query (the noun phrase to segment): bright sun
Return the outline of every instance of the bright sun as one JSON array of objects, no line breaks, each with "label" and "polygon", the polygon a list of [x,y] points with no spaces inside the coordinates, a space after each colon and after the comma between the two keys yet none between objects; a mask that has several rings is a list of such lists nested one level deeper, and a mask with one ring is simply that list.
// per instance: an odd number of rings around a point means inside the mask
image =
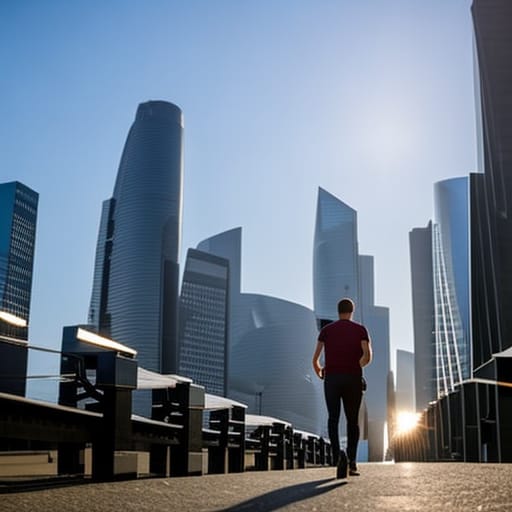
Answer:
[{"label": "bright sun", "polygon": [[406,412],[400,412],[397,417],[397,433],[402,434],[409,432],[416,428],[418,424],[419,419],[420,415],[418,413]]}]

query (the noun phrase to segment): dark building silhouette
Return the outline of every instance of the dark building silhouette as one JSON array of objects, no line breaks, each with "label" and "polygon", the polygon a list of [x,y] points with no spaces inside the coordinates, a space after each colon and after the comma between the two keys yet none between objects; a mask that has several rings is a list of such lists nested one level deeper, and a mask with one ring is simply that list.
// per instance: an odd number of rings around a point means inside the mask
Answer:
[{"label": "dark building silhouette", "polygon": [[434,302],[432,256],[432,225],[430,221],[426,228],[415,228],[409,234],[409,240],[411,271],[412,303],[413,311],[415,381],[415,391],[416,407],[418,411],[425,409],[431,401],[435,400],[437,396],[436,375],[436,352],[434,332]]},{"label": "dark building silhouette", "polygon": [[473,347],[473,367],[477,368],[491,358],[492,354],[500,352],[512,345],[512,239],[512,27],[512,3],[508,0],[474,0],[472,7],[478,73],[476,86],[480,94],[477,109],[477,117],[482,125],[478,127],[480,159],[483,164],[484,175],[473,175],[471,180],[472,188],[472,286],[473,292],[472,317],[479,320],[474,326]]}]

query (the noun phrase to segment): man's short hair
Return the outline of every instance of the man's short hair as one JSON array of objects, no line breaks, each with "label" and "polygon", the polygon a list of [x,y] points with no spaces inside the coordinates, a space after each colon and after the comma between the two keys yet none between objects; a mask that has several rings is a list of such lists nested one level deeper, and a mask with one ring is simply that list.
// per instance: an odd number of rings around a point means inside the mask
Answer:
[{"label": "man's short hair", "polygon": [[341,300],[340,300],[338,304],[338,313],[353,313],[354,309],[355,308],[354,303],[351,299],[345,298]]}]

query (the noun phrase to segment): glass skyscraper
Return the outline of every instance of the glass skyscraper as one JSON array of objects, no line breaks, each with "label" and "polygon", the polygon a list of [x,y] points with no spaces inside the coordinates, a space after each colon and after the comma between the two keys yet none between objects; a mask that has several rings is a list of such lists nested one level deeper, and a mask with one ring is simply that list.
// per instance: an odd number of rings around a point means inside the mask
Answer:
[{"label": "glass skyscraper", "polygon": [[[357,225],[357,212],[324,189],[319,188],[318,194],[313,257],[313,277],[314,309],[320,327],[338,318],[337,303],[342,297],[350,297],[357,305],[359,301]],[[359,312],[356,308],[355,319],[359,318]]]},{"label": "glass skyscraper", "polygon": [[364,374],[368,384],[368,390],[365,394],[363,408],[366,407],[368,424],[360,430],[368,432],[368,460],[380,461],[384,459],[386,431],[385,427],[388,415],[387,396],[387,381],[390,368],[389,337],[389,308],[376,306],[374,296],[374,262],[372,256],[358,254],[357,212],[349,206],[322,188],[319,187],[314,240],[313,265],[313,281],[315,314],[319,327],[338,319],[337,304],[342,297],[350,297],[356,304],[354,320],[363,323],[369,330],[374,348],[373,363],[364,369]]},{"label": "glass skyscraper", "polygon": [[24,396],[26,391],[28,325],[29,321],[38,201],[38,194],[26,186],[18,182],[0,183],[0,347],[1,351],[0,364],[0,392]]},{"label": "glass skyscraper", "polygon": [[432,226],[434,308],[434,331],[436,346],[437,394],[440,396],[454,390],[455,386],[471,376],[471,340],[469,282],[469,189],[468,178],[464,177],[440,181],[434,185],[434,220]]},{"label": "glass skyscraper", "polygon": [[112,198],[103,203],[97,246],[93,287],[88,320],[100,332],[137,350],[140,365],[150,370],[171,374],[177,370],[177,320],[179,272],[178,259],[180,244],[182,210],[183,144],[183,118],[181,110],[173,104],[162,101],[150,101],[139,105],[134,122],[130,129],[121,158]]},{"label": "glass skyscraper", "polygon": [[[28,323],[29,319],[35,243],[38,201],[38,193],[17,181],[0,184],[0,311],[12,314],[24,320]],[[0,334],[11,337],[27,340],[28,336],[28,327],[17,327],[5,322],[0,322]]]},{"label": "glass skyscraper", "polygon": [[222,396],[226,396],[227,386],[228,326],[229,260],[193,249],[188,249],[181,289],[179,313],[179,353],[178,370],[179,374],[193,379],[195,383],[203,385],[207,392]]}]

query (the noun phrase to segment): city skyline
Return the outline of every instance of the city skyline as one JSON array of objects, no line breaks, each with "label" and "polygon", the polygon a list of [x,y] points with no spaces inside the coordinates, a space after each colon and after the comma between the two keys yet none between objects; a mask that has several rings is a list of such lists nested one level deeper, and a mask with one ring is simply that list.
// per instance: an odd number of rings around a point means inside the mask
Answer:
[{"label": "city skyline", "polygon": [[[476,170],[474,120],[472,33],[468,0],[447,7],[446,2],[399,2],[384,9],[362,2],[323,3],[314,8],[309,2],[237,6],[229,1],[207,6],[155,3],[143,11],[140,7],[123,5],[123,22],[111,33],[119,4],[100,6],[50,4],[1,7],[2,49],[6,51],[6,78],[0,86],[6,99],[0,140],[3,163],[0,181],[19,180],[41,194],[32,306],[31,343],[57,347],[63,326],[86,321],[101,201],[110,193],[127,127],[137,104],[150,99],[164,99],[180,105],[185,115],[184,225],[180,264],[187,249],[208,237],[239,225],[244,227],[242,290],[266,294],[313,307],[311,250],[314,230],[314,203],[318,185],[349,202],[358,212],[361,252],[376,256],[376,302],[390,306],[392,347],[411,348],[413,338],[407,240],[409,230],[428,221],[432,211],[433,182]],[[67,22],[80,16],[84,26],[75,32]],[[140,26],[148,39],[134,36]]]}]

